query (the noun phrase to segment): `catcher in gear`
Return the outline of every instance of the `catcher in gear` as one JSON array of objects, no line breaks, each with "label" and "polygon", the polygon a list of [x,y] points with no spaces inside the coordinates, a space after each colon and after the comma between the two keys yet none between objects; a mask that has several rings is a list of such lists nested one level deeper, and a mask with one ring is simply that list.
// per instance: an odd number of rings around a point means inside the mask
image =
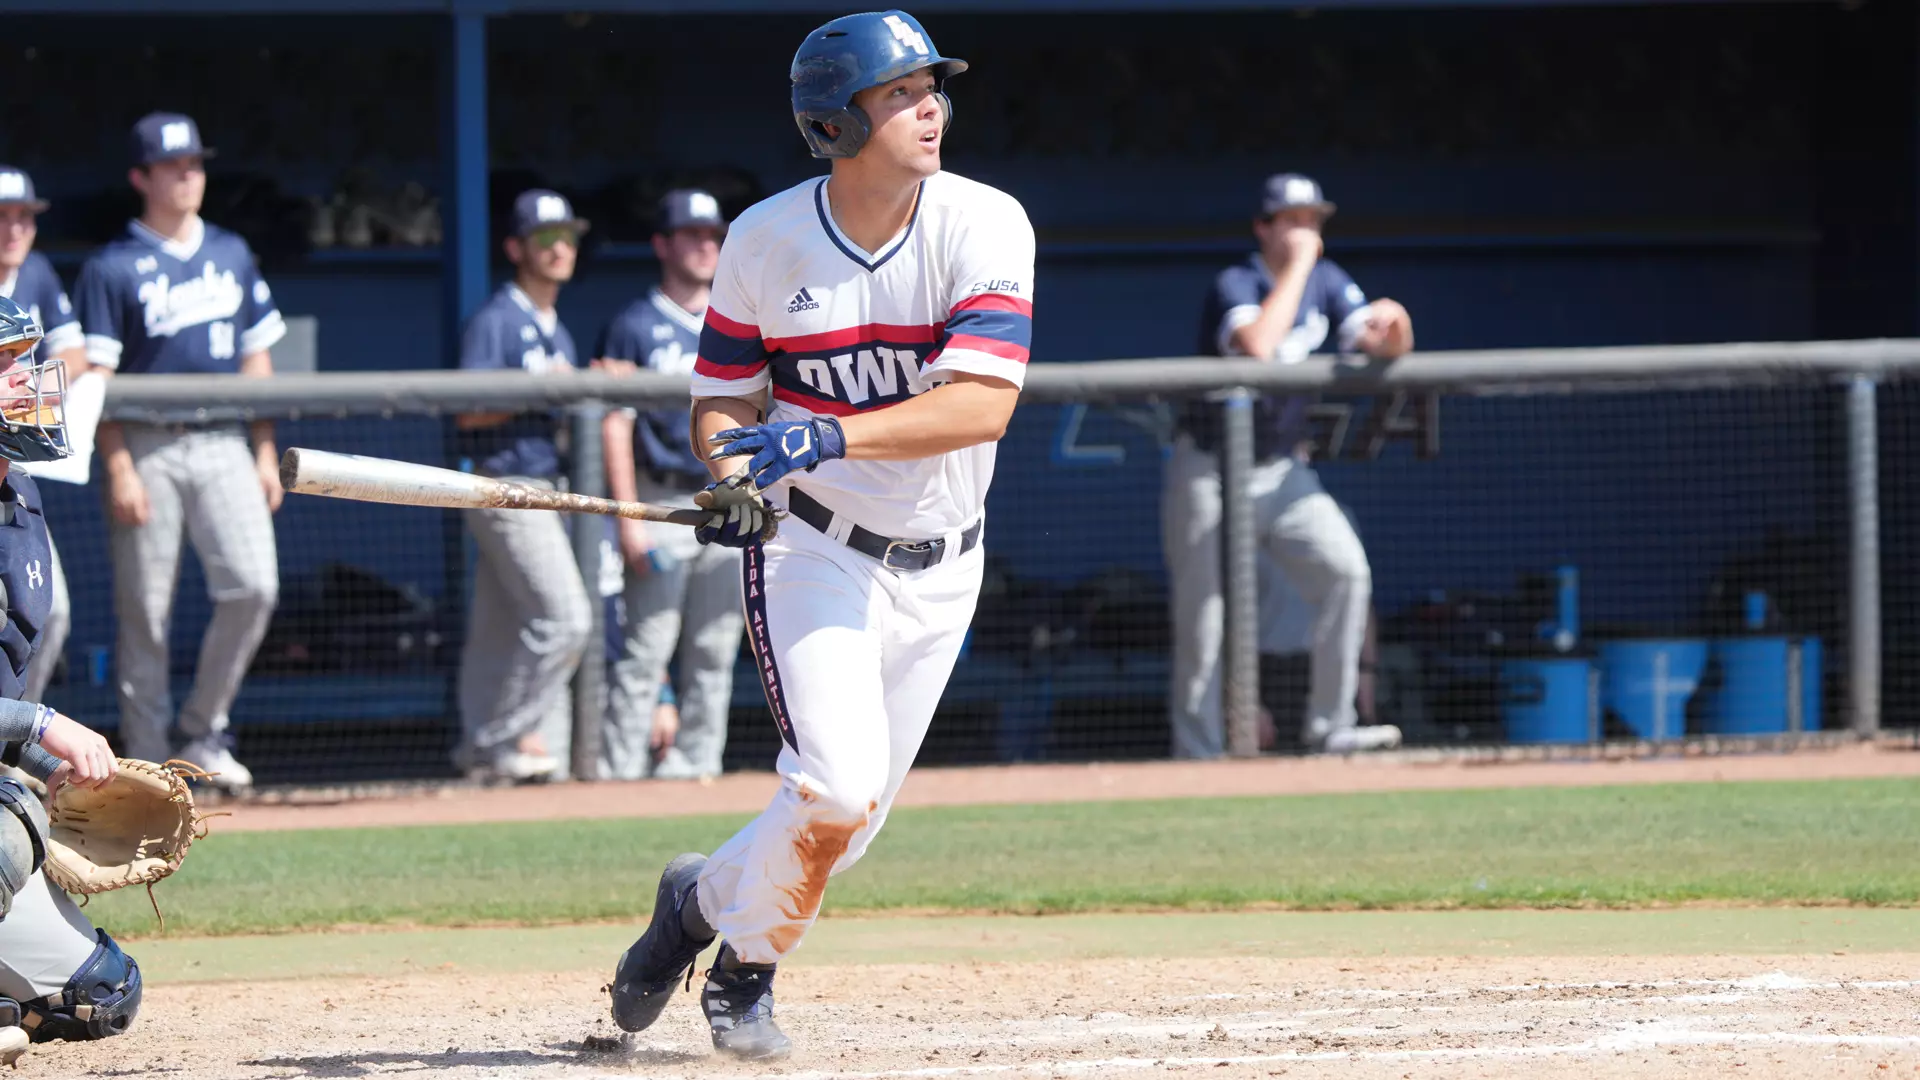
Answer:
[{"label": "catcher in gear", "polygon": [[[69,818],[121,775],[105,738],[46,706],[21,699],[28,665],[41,639],[52,602],[48,573],[51,554],[39,494],[32,480],[9,466],[19,460],[44,460],[67,453],[58,365],[32,362],[41,334],[37,321],[11,300],[0,299],[0,590],[4,590],[4,621],[0,621],[0,770],[0,940],[0,1064],[17,1060],[31,1041],[98,1039],[123,1031],[135,1018],[142,994],[139,969],[106,932],[95,928],[68,897],[49,883],[50,859],[63,858],[53,816]],[[56,812],[51,817],[34,782],[49,792]],[[127,823],[102,821],[103,835]]]}]

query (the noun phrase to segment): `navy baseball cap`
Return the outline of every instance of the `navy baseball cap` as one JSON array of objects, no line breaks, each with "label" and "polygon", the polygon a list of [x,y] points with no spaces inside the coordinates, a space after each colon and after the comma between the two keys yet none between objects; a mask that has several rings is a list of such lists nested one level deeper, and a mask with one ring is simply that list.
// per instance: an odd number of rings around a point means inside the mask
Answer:
[{"label": "navy baseball cap", "polygon": [[656,232],[666,234],[685,227],[707,226],[724,229],[727,224],[717,200],[708,192],[697,189],[676,189],[666,193],[660,201],[656,217]]},{"label": "navy baseball cap", "polygon": [[1264,218],[1284,210],[1306,208],[1318,210],[1324,217],[1330,217],[1336,209],[1335,204],[1326,200],[1319,183],[1299,173],[1281,173],[1267,178],[1263,192],[1260,216]]},{"label": "navy baseball cap", "polygon": [[530,189],[517,196],[513,205],[511,226],[514,237],[525,237],[540,229],[556,226],[567,226],[577,234],[586,233],[590,222],[575,216],[573,208],[566,198],[555,191],[544,189]]},{"label": "navy baseball cap", "polygon": [[196,121],[183,114],[156,111],[140,119],[133,127],[130,142],[133,165],[142,166],[169,159],[188,156],[213,157],[216,151],[204,145]]},{"label": "navy baseball cap", "polygon": [[0,165],[0,205],[24,205],[34,213],[46,211],[50,204],[45,200],[37,198],[31,178],[22,170],[9,165]]}]

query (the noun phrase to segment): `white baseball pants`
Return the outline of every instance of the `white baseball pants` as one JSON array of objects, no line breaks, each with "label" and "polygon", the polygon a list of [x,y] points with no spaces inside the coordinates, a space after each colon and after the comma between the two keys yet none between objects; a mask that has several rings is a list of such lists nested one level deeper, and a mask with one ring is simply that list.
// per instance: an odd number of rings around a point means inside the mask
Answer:
[{"label": "white baseball pants", "polygon": [[984,543],[961,555],[959,534],[951,535],[942,562],[917,572],[896,572],[789,516],[773,542],[746,550],[742,571],[747,627],[771,710],[785,742],[775,766],[783,782],[767,809],[713,854],[699,881],[698,898],[703,915],[748,963],[772,963],[793,950],[817,916],[829,876],[855,864],[879,830],[925,736],[971,623],[982,579]]},{"label": "white baseball pants", "polygon": [[[1344,513],[1322,487],[1314,469],[1288,457],[1256,464],[1249,484],[1259,542],[1301,597],[1314,609],[1306,738],[1310,745],[1321,743],[1329,732],[1355,727],[1359,661],[1363,650],[1371,593],[1371,574],[1365,551]],[[1177,440],[1166,468],[1162,505],[1163,551],[1169,572],[1173,651],[1169,698],[1173,757],[1210,758],[1224,754],[1221,659],[1224,637],[1221,474],[1217,456],[1198,449],[1184,436]]]}]

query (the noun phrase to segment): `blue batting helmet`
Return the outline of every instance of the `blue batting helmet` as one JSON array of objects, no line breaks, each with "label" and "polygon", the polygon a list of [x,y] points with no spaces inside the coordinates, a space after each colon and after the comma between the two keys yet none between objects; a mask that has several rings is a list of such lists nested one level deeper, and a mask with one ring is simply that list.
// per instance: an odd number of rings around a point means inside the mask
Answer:
[{"label": "blue batting helmet", "polygon": [[[54,461],[72,453],[67,438],[62,400],[64,396],[64,366],[57,361],[27,362],[44,335],[36,316],[9,298],[0,297],[0,456],[15,462]],[[23,371],[14,371],[17,363],[26,363]]]},{"label": "blue batting helmet", "polygon": [[[917,71],[932,67],[943,111],[943,124],[951,121],[951,104],[941,89],[946,79],[967,69],[967,62],[940,55],[919,21],[902,10],[853,14],[830,21],[811,32],[797,50],[791,67],[792,103],[796,123],[816,158],[852,158],[871,135],[871,120],[851,100],[857,92],[887,83]],[[838,136],[828,135],[826,124],[839,129]]]}]

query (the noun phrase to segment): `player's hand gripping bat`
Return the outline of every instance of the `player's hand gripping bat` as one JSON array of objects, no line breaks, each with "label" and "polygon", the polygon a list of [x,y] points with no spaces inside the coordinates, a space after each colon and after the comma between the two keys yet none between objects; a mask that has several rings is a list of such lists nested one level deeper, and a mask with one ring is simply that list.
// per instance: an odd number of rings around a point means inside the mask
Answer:
[{"label": "player's hand gripping bat", "polygon": [[404,505],[451,508],[544,510],[595,514],[697,527],[706,525],[716,516],[710,511],[613,500],[543,489],[448,469],[381,458],[290,447],[283,455],[279,473],[286,492]]}]

